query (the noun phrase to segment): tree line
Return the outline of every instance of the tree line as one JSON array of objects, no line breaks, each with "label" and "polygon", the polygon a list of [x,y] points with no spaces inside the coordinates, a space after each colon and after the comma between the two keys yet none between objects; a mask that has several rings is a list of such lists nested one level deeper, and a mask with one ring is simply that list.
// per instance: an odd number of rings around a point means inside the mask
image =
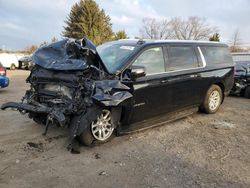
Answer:
[{"label": "tree line", "polygon": [[[62,32],[62,36],[65,37],[80,39],[84,37],[87,37],[97,45],[101,44],[105,42],[115,40],[124,39],[129,38],[124,29],[117,32],[112,31],[112,25],[110,16],[106,14],[104,10],[93,0],[79,0],[79,2],[75,3],[72,7],[70,12],[65,21],[65,25]],[[220,41],[219,29],[216,27],[209,24],[206,19],[194,16],[189,18],[185,19],[179,17],[159,19],[153,18],[143,18],[141,27],[139,29],[139,37],[135,38],[158,39],[167,39],[190,40],[201,40]],[[231,50],[234,51],[240,50],[237,46],[239,45],[239,31],[237,31],[232,38],[232,45]],[[25,50],[31,53],[35,51],[38,46],[32,45]],[[51,41],[52,42],[58,41],[54,37]],[[40,46],[48,44],[47,42],[43,42]]]}]

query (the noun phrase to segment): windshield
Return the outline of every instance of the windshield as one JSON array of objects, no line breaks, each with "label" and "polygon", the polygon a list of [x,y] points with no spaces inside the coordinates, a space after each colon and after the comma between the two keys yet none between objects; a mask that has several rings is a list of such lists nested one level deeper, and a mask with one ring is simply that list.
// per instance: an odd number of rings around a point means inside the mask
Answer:
[{"label": "windshield", "polygon": [[121,66],[126,58],[127,58],[134,52],[137,47],[132,45],[118,44],[114,44],[106,43],[108,44],[104,44],[97,47],[97,51],[106,67],[110,73],[115,73]]}]

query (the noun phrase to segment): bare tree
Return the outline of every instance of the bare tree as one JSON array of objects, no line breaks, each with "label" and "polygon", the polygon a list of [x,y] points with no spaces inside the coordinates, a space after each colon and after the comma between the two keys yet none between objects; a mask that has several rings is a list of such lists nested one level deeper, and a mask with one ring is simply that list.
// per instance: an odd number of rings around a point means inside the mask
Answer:
[{"label": "bare tree", "polygon": [[212,34],[217,32],[219,30],[215,27],[213,27],[209,25],[206,21],[206,19],[198,17],[190,17],[186,20],[176,17],[171,20],[171,28],[173,31],[176,39],[183,40],[207,40]]},{"label": "bare tree", "polygon": [[240,46],[240,42],[241,42],[239,29],[236,29],[233,34],[232,39],[230,42],[231,43],[231,47],[230,48],[231,52],[235,52],[240,51],[239,44]]},{"label": "bare tree", "polygon": [[198,17],[190,17],[186,20],[178,17],[176,17],[169,20],[165,19],[159,20],[159,21],[154,18],[144,18],[142,21],[142,26],[140,30],[141,37],[145,38],[156,39],[169,39],[190,40],[208,40],[212,34],[218,32],[218,28],[210,26],[207,22],[206,19]]},{"label": "bare tree", "polygon": [[157,39],[167,39],[172,37],[173,35],[173,33],[170,28],[170,22],[166,19],[160,20],[158,21],[154,18],[143,18],[142,22],[142,26],[139,31],[142,38]]}]

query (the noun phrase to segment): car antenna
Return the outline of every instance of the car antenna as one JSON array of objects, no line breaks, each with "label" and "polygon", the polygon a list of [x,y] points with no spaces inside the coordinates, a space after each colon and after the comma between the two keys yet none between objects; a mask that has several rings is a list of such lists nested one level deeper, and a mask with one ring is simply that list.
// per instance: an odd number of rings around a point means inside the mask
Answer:
[{"label": "car antenna", "polygon": [[141,45],[145,43],[146,42],[142,39],[139,39],[137,43],[139,45]]}]

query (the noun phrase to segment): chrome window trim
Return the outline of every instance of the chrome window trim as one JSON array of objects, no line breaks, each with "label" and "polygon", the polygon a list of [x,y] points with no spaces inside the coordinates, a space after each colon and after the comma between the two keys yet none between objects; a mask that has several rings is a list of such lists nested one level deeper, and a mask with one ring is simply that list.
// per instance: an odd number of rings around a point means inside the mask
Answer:
[{"label": "chrome window trim", "polygon": [[205,68],[203,67],[193,67],[195,68],[184,69],[172,71],[168,71],[164,72],[151,74],[147,74],[146,77],[149,76],[161,74],[172,73],[185,71],[198,69]]},{"label": "chrome window trim", "polygon": [[199,46],[197,47],[200,54],[203,65],[203,68],[206,67],[206,61],[202,52]]}]

